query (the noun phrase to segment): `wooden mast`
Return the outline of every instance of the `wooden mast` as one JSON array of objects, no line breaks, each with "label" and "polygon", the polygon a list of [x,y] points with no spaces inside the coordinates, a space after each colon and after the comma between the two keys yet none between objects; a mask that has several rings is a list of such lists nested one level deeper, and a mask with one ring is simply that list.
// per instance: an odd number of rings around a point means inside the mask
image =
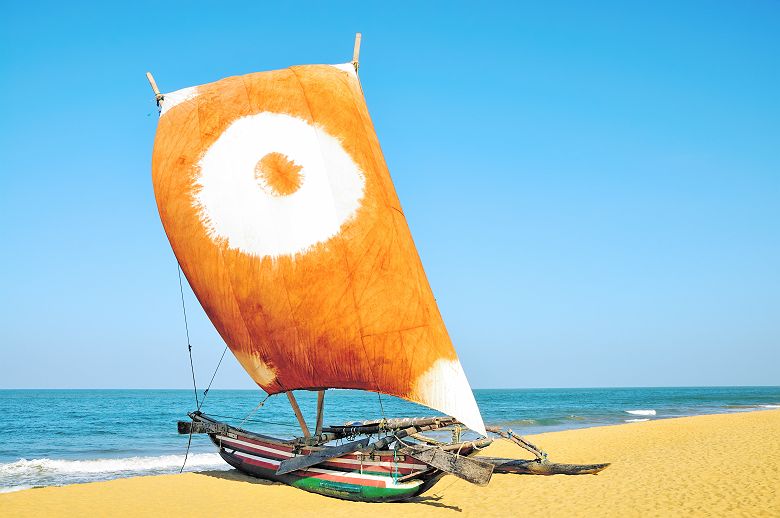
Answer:
[{"label": "wooden mast", "polygon": [[315,433],[315,437],[319,437],[322,433],[324,412],[324,400],[325,390],[319,390],[317,398],[317,411]]},{"label": "wooden mast", "polygon": [[310,438],[311,436],[310,432],[307,426],[297,402],[294,395],[293,395],[292,391],[287,391],[286,393],[303,433],[305,438]]},{"label": "wooden mast", "polygon": [[159,88],[158,88],[155,80],[150,72],[146,72],[146,76],[155,95],[155,99],[158,106],[159,106],[161,101],[164,99],[164,95],[160,93]]},{"label": "wooden mast", "polygon": [[356,33],[354,46],[352,63],[355,69],[356,74],[358,72],[359,64],[359,57],[361,40],[362,36],[361,33]]}]

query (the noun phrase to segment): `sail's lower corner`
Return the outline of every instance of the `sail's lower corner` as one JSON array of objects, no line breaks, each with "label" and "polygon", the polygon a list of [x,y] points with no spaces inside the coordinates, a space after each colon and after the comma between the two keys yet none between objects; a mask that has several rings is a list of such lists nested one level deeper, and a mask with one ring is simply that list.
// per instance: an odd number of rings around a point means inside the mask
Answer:
[{"label": "sail's lower corner", "polygon": [[415,400],[425,405],[443,412],[457,419],[469,428],[482,435],[487,436],[485,426],[471,388],[461,365],[458,359],[439,359],[434,362],[432,366],[419,377],[415,384]]}]

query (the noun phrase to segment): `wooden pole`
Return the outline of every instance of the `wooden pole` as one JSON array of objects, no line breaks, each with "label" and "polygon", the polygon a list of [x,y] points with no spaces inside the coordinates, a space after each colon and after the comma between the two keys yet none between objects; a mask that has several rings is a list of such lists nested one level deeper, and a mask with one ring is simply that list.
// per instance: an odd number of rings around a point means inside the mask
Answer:
[{"label": "wooden pole", "polygon": [[500,427],[490,426],[492,427],[487,427],[487,431],[497,434],[497,435],[514,443],[532,453],[536,456],[537,460],[546,461],[548,454],[523,438],[513,433],[512,429],[508,429],[505,433]]},{"label": "wooden pole", "polygon": [[307,426],[300,409],[294,396],[291,390],[286,392],[286,393],[295,414],[303,433],[305,438],[310,438],[311,436],[310,432]]},{"label": "wooden pole", "polygon": [[158,105],[160,104],[164,97],[160,92],[155,80],[150,72],[146,72],[146,76],[155,95],[155,99]]},{"label": "wooden pole", "polygon": [[359,66],[359,57],[361,40],[362,36],[361,33],[356,33],[354,46],[352,63],[357,73]]},{"label": "wooden pole", "polygon": [[318,390],[317,407],[317,412],[315,432],[315,436],[318,437],[320,436],[322,432],[324,412],[324,402],[325,390]]}]

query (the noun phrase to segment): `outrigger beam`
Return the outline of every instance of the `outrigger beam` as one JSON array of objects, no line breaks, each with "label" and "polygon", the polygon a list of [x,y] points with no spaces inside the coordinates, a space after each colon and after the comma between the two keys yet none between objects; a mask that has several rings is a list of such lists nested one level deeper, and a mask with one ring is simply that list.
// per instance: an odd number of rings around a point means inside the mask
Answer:
[{"label": "outrigger beam", "polygon": [[292,391],[287,391],[286,393],[303,433],[305,438],[310,438],[311,434],[307,426],[303,416]]},{"label": "outrigger beam", "polygon": [[453,417],[441,417],[419,418],[395,418],[367,421],[352,423],[340,426],[332,426],[324,428],[324,432],[336,433],[347,435],[374,434],[384,431],[399,430],[409,428],[414,426],[421,427],[433,425],[437,428],[442,428],[458,423]]},{"label": "outrigger beam", "polygon": [[511,429],[505,431],[499,427],[486,427],[487,431],[498,435],[503,438],[515,443],[519,446],[534,454],[538,461],[546,461],[548,456],[546,452],[543,451],[525,439],[513,433]]}]

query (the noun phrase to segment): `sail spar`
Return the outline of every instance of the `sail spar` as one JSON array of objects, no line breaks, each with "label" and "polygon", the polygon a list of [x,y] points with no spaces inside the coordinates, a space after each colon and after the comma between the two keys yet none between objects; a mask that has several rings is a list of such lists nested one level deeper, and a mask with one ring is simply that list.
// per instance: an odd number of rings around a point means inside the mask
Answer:
[{"label": "sail spar", "polygon": [[233,77],[164,95],[152,161],[154,190],[162,222],[176,256],[201,305],[244,369],[262,389],[270,394],[299,389],[343,388],[368,390],[396,396],[444,412],[485,436],[483,421],[436,304],[381,151],[353,64],[337,65],[309,65]]}]

